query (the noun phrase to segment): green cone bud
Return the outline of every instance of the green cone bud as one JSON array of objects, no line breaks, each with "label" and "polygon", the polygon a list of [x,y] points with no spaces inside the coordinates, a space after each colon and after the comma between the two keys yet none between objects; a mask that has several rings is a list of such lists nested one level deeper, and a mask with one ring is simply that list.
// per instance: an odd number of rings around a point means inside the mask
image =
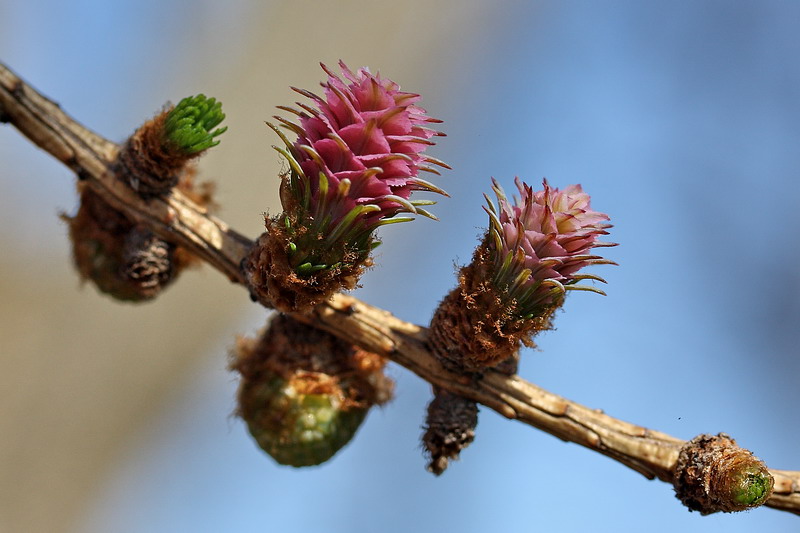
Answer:
[{"label": "green cone bud", "polygon": [[326,332],[299,322],[286,315],[275,315],[259,339],[239,339],[231,367],[242,375],[238,396],[238,412],[259,446],[280,464],[298,467],[318,465],[328,460],[351,440],[371,407],[386,402],[391,398],[393,382],[382,373],[386,360],[378,355],[364,351]]},{"label": "green cone bud", "polygon": [[242,413],[251,434],[261,448],[280,464],[298,467],[318,465],[326,461],[350,441],[364,419],[368,409],[364,407],[344,408],[341,393],[306,393],[299,391],[305,383],[294,380],[288,381],[276,376],[262,384],[254,384],[242,390],[240,397]]}]

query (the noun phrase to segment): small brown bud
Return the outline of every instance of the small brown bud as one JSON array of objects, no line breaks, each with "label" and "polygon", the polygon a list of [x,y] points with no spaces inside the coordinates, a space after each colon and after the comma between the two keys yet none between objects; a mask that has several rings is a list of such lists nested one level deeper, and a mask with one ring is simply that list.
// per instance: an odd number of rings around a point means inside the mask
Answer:
[{"label": "small brown bud", "polygon": [[676,495],[690,511],[698,511],[704,515],[719,512],[736,512],[760,506],[772,495],[774,480],[764,463],[747,450],[737,446],[735,441],[726,434],[721,433],[715,436],[702,434],[685,444],[681,451],[675,470],[674,483]]},{"label": "small brown bud", "polygon": [[469,399],[456,395],[446,390],[437,388],[433,399],[428,407],[425,432],[422,441],[425,451],[429,458],[428,470],[438,476],[442,474],[448,466],[449,461],[458,459],[462,450],[469,446],[475,437],[475,430],[478,420],[478,408],[477,403]]}]

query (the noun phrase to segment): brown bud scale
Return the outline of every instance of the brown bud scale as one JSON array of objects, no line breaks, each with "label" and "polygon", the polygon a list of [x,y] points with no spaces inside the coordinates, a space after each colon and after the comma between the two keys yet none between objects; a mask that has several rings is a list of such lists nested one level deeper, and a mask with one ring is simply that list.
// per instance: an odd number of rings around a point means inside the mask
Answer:
[{"label": "brown bud scale", "polygon": [[164,127],[167,116],[172,107],[166,109],[145,123],[130,136],[119,152],[116,164],[117,175],[131,186],[139,195],[145,199],[168,194],[178,183],[182,172],[188,161],[200,154],[188,155],[171,147],[164,139]]}]

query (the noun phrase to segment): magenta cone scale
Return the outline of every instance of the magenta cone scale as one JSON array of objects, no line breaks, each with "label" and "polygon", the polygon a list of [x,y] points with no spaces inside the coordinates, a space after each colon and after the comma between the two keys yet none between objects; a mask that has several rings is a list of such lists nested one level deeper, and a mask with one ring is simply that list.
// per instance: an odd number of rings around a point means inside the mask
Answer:
[{"label": "magenta cone scale", "polygon": [[420,172],[439,174],[433,165],[449,168],[445,163],[422,154],[432,143],[431,138],[441,134],[427,126],[441,121],[427,116],[425,110],[418,106],[419,95],[403,91],[392,81],[370,73],[365,67],[353,72],[341,61],[342,79],[322,64],[329,78],[322,85],[323,97],[302,89],[293,89],[311,100],[311,105],[298,102],[296,107],[279,107],[297,116],[295,122],[276,116],[281,125],[298,136],[293,142],[276,126],[270,125],[282,138],[286,148],[277,148],[289,162],[290,170],[284,181],[281,198],[286,217],[284,223],[294,237],[290,251],[292,264],[300,275],[331,267],[353,253],[355,261],[364,260],[373,246],[372,233],[378,226],[412,219],[396,215],[406,213],[436,218],[422,207],[436,202],[428,200],[410,200],[413,191],[446,192],[419,176]]},{"label": "magenta cone scale", "polygon": [[493,188],[498,200],[497,208],[486,195],[488,205],[485,209],[490,217],[490,246],[495,266],[493,282],[515,302],[515,314],[522,317],[537,316],[543,309],[560,304],[567,290],[584,290],[605,294],[595,287],[577,284],[582,280],[594,280],[606,283],[603,279],[594,275],[576,273],[587,265],[614,263],[590,252],[591,248],[611,246],[615,244],[598,241],[598,237],[607,234],[609,216],[591,209],[590,198],[579,185],[571,185],[563,190],[550,187],[547,181],[543,179],[543,190],[534,192],[532,188],[517,178],[515,182],[521,197],[510,202],[497,182],[493,179]]}]

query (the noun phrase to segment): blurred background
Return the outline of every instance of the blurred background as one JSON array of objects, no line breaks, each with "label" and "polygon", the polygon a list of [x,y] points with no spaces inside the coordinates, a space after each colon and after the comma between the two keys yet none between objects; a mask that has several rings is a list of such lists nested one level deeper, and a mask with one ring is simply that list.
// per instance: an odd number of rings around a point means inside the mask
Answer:
[{"label": "blurred background", "polygon": [[[556,187],[579,182],[615,225],[610,239],[622,245],[606,252],[621,266],[594,269],[609,281],[608,297],[574,293],[536,350],[523,353],[522,376],[565,397],[685,439],[701,433],[727,432],[775,468],[800,469],[798,325],[800,321],[800,149],[800,3],[779,1],[582,2],[578,1],[269,1],[0,1],[0,60],[90,128],[119,143],[166,102],[201,92],[222,99],[229,131],[201,162],[202,176],[216,181],[222,218],[252,238],[263,229],[263,212],[276,212],[279,157],[270,147],[278,139],[262,122],[296,98],[289,85],[314,89],[324,76],[317,63],[366,65],[417,93],[448,135],[430,153],[454,166],[437,182],[453,196],[435,207],[438,224],[426,219],[385,229],[376,267],[364,279],[357,296],[415,323],[427,323],[438,301],[454,284],[454,264],[465,264],[486,223],[482,197],[494,175],[509,192],[516,174],[537,185],[544,176]],[[482,409],[477,440],[440,479],[426,472],[419,442],[430,386],[400,367],[391,367],[398,384],[395,402],[373,411],[352,443],[322,467],[300,470],[278,466],[257,448],[233,413],[236,379],[225,367],[236,334],[254,334],[268,315],[210,267],[187,273],[156,302],[138,306],[118,304],[81,285],[72,268],[65,227],[57,215],[77,208],[72,175],[8,126],[0,132],[0,532],[318,531],[335,532],[616,530],[620,531],[797,530],[797,517],[765,508],[738,515],[702,517],[683,508],[665,483],[652,482],[606,458]]]}]

